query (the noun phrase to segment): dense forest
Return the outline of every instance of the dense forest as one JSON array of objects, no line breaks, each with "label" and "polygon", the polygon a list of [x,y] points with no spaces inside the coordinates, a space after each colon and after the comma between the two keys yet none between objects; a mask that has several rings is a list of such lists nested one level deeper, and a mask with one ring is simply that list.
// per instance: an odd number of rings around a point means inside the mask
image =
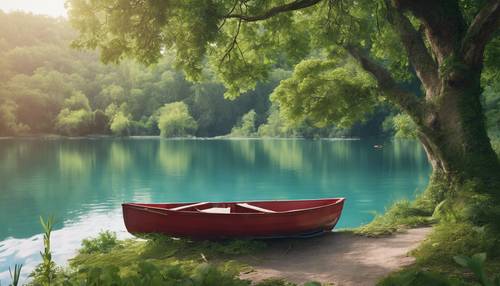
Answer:
[{"label": "dense forest", "polygon": [[[104,65],[100,62],[98,52],[76,50],[71,48],[71,42],[77,36],[66,20],[21,13],[0,13],[0,136],[52,134],[75,136],[94,134],[139,135],[160,135],[174,137],[190,135],[208,137],[231,134],[235,136],[298,137],[328,137],[351,136],[359,137],[392,135],[395,124],[398,130],[396,134],[401,137],[413,136],[410,118],[399,115],[393,117],[397,112],[382,104],[364,121],[345,128],[330,126],[317,127],[307,120],[291,124],[281,117],[278,104],[271,101],[270,96],[280,81],[291,76],[292,68],[283,63],[275,66],[269,80],[257,84],[256,88],[234,99],[226,99],[224,95],[226,90],[207,66],[203,73],[203,79],[195,83],[188,80],[182,71],[175,69],[174,55],[166,52],[160,62],[149,67],[130,60],[115,64]],[[491,123],[498,129],[500,124],[497,106],[500,102],[499,85],[488,87],[487,104],[491,111],[491,117],[497,120]]]}]

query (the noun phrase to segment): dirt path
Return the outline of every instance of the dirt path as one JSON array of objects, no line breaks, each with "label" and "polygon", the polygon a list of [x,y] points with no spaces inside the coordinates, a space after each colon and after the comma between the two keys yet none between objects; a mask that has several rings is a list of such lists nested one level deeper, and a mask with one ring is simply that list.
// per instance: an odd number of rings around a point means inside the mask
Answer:
[{"label": "dirt path", "polygon": [[413,262],[413,257],[406,256],[408,252],[416,247],[429,234],[430,228],[417,228],[403,233],[381,238],[370,238],[357,236],[349,233],[334,233],[315,238],[298,240],[273,241],[269,243],[268,250],[253,256],[246,257],[241,260],[255,268],[253,272],[241,274],[241,278],[259,281],[268,278],[280,278],[297,283],[303,283],[309,281],[316,281],[324,283],[334,283],[334,285],[374,285],[381,278],[389,273]]}]

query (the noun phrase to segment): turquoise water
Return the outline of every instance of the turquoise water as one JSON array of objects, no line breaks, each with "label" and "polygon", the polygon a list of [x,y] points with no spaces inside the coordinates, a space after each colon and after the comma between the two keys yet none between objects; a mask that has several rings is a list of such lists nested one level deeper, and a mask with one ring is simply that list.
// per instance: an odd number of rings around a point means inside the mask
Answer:
[{"label": "turquoise water", "polygon": [[381,212],[395,200],[412,197],[426,186],[430,171],[423,149],[416,141],[385,142],[385,149],[377,150],[371,146],[379,142],[360,140],[250,140],[164,140],[157,138],[144,138],[122,139],[102,138],[98,139],[0,139],[0,280],[4,285],[8,274],[8,266],[17,263],[26,264],[26,272],[39,261],[38,252],[42,247],[38,216],[54,215],[56,221],[53,242],[56,261],[62,263],[74,254],[82,238],[94,235],[104,229],[115,230],[120,237],[127,237],[121,216],[120,204],[125,201],[150,202],[180,201],[184,202],[209,201],[292,199],[306,199],[330,197],[346,197],[346,204],[338,227],[354,227],[370,221],[374,212]]}]

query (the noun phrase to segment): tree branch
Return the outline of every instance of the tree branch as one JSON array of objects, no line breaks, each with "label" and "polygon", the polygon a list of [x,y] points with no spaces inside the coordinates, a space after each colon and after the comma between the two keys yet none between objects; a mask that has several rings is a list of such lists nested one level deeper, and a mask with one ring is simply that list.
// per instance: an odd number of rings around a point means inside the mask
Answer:
[{"label": "tree branch", "polygon": [[403,11],[409,11],[420,20],[425,28],[426,36],[438,63],[439,64],[443,63],[447,57],[453,54],[460,49],[461,42],[466,28],[465,24],[459,4],[457,0],[392,0],[396,9]]},{"label": "tree branch", "polygon": [[407,51],[410,62],[414,69],[418,77],[422,83],[427,95],[433,95],[439,86],[438,66],[430,54],[423,40],[421,35],[413,26],[407,17],[401,11],[394,8],[388,0],[386,0],[386,4],[388,11],[387,17],[389,22],[398,33],[403,45]]},{"label": "tree branch", "polygon": [[462,49],[466,63],[473,65],[481,65],[482,63],[485,45],[491,40],[496,30],[500,28],[500,0],[491,0],[485,4],[472,22],[467,31],[462,44]]},{"label": "tree branch", "polygon": [[420,120],[423,116],[425,108],[424,102],[413,93],[403,89],[396,82],[388,70],[370,57],[367,53],[357,46],[349,45],[346,48],[350,55],[356,59],[364,70],[370,73],[376,80],[380,89],[389,100],[398,105],[412,117],[412,118]]},{"label": "tree branch", "polygon": [[275,7],[271,8],[263,13],[259,15],[230,14],[222,17],[228,19],[232,18],[236,18],[248,22],[254,22],[268,19],[278,14],[291,11],[298,10],[312,6],[322,1],[323,0],[297,0],[290,3]]}]

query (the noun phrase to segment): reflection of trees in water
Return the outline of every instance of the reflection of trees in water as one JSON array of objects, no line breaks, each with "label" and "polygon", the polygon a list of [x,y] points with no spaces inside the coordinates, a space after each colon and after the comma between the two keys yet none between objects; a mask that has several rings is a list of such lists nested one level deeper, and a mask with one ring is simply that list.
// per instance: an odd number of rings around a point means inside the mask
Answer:
[{"label": "reflection of trees in water", "polygon": [[304,140],[285,140],[278,139],[274,140],[266,140],[258,141],[260,147],[262,147],[263,155],[266,156],[268,161],[274,166],[278,166],[279,168],[297,171],[304,173],[311,169],[311,158],[304,154],[304,150],[303,146]]},{"label": "reflection of trees in water", "polygon": [[39,232],[38,216],[54,215],[57,219],[56,227],[60,227],[63,223],[63,218],[67,218],[67,214],[83,203],[89,196],[89,191],[93,190],[89,179],[98,177],[91,173],[95,162],[95,155],[92,151],[94,147],[84,146],[81,141],[51,140],[47,141],[39,140],[14,140],[7,144],[1,144],[0,153],[9,152],[8,164],[12,167],[8,169],[1,168],[0,177],[2,184],[0,195],[0,209],[2,214],[15,214],[13,215],[0,215],[0,239],[14,232],[17,236],[26,237]]},{"label": "reflection of trees in water", "polygon": [[388,147],[392,147],[391,152],[388,153],[393,157],[393,161],[401,163],[407,162],[409,160],[417,160],[419,164],[417,165],[421,165],[426,162],[425,159],[425,154],[423,149],[420,143],[415,143],[419,141],[414,140],[404,139],[394,139]]},{"label": "reflection of trees in water", "polygon": [[126,141],[120,141],[113,141],[108,148],[109,150],[108,169],[112,170],[113,172],[122,173],[126,172],[134,163],[133,156],[129,146]]},{"label": "reflection of trees in water", "polygon": [[58,165],[60,174],[64,177],[78,176],[80,180],[83,176],[84,177],[88,176],[95,161],[94,154],[89,152],[84,152],[77,148],[72,148],[61,146],[58,152]]},{"label": "reflection of trees in water", "polygon": [[168,175],[177,176],[181,176],[186,174],[189,170],[191,166],[192,154],[192,148],[183,140],[161,140],[158,147],[157,158],[159,164],[164,171]]},{"label": "reflection of trees in water", "polygon": [[256,140],[252,140],[242,139],[243,140],[236,139],[232,139],[228,141],[230,149],[232,154],[225,154],[230,156],[232,155],[236,155],[242,158],[243,162],[241,163],[245,163],[253,165],[255,163],[256,155]]}]

